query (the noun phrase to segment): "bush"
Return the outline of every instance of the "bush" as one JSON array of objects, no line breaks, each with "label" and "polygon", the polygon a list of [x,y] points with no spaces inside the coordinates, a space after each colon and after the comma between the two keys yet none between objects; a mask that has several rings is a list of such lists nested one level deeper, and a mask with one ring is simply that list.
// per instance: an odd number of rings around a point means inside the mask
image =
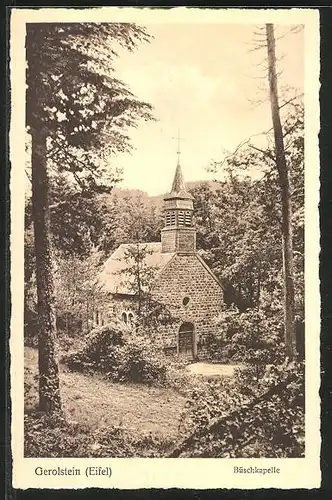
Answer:
[{"label": "bush", "polygon": [[92,331],[86,338],[84,346],[79,350],[63,356],[62,361],[72,370],[83,372],[99,372],[105,374],[107,378],[115,382],[127,382],[142,383],[173,387],[184,390],[189,379],[188,375],[183,374],[180,364],[166,357],[161,350],[150,338],[127,331],[120,330],[116,325],[109,324]]},{"label": "bush", "polygon": [[283,328],[281,318],[277,315],[271,316],[264,309],[258,310],[253,309],[240,313],[235,307],[227,309],[218,317],[218,325],[222,334],[222,339],[211,336],[208,338],[207,349],[212,359],[220,361],[229,360],[236,363],[244,363],[254,367],[253,375],[257,380],[263,375],[266,364],[279,363],[285,358],[283,339]]},{"label": "bush", "polygon": [[87,426],[73,422],[68,422],[58,416],[51,417],[41,413],[36,412],[25,416],[24,451],[24,457],[52,458],[61,457],[81,458],[86,457],[96,458],[101,457],[157,457],[164,456],[172,444],[168,439],[161,436],[154,436],[150,433],[140,431],[134,432],[123,426],[102,427],[92,430]]},{"label": "bush", "polygon": [[120,353],[121,361],[118,371],[117,377],[119,381],[123,382],[130,381],[151,384],[155,383],[165,385],[166,381],[167,362],[163,355],[159,352],[161,351],[155,347],[150,340],[142,336],[134,336],[128,339]]},{"label": "bush", "polygon": [[123,347],[125,342],[123,332],[112,326],[107,325],[96,329],[86,336],[80,349],[69,353],[62,356],[61,361],[68,365],[69,369],[81,372],[87,372],[98,371],[111,374],[112,371],[116,372],[117,368],[121,363],[119,352],[121,347]]},{"label": "bush", "polygon": [[176,456],[191,457],[252,458],[291,458],[304,456],[304,364],[286,366],[269,367],[259,381],[253,384],[250,371],[239,369],[234,380],[217,380],[193,392],[181,417],[182,434],[187,438]]},{"label": "bush", "polygon": [[227,362],[229,359],[225,359],[225,355],[224,351],[225,343],[223,339],[212,333],[209,333],[204,340],[204,346],[206,350],[207,359],[211,361],[223,362]]}]

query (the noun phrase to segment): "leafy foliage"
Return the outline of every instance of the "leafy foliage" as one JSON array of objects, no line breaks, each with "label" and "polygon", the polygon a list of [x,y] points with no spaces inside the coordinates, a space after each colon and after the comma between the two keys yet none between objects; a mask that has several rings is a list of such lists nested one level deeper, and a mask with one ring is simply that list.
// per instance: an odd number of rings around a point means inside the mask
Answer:
[{"label": "leafy foliage", "polygon": [[62,254],[56,254],[54,251],[55,260],[54,273],[58,328],[68,334],[86,332],[90,331],[93,320],[93,315],[97,304],[100,307],[106,299],[105,293],[102,286],[98,282],[96,277],[99,270],[101,257],[99,252],[93,250],[90,255],[84,259],[74,256],[68,256],[64,258]]},{"label": "leafy foliage", "polygon": [[245,363],[255,368],[255,376],[257,380],[268,363],[281,363],[285,356],[284,349],[281,310],[274,311],[274,314],[267,314],[266,310],[249,309],[241,313],[235,307],[231,307],[220,314],[217,320],[221,333],[218,337],[211,335],[206,340],[206,346],[211,359],[225,362],[229,361]]},{"label": "leafy foliage", "polygon": [[181,365],[163,355],[159,345],[153,342],[150,337],[133,333],[129,329],[125,332],[123,325],[109,324],[94,330],[86,337],[84,346],[78,351],[69,353],[63,357],[62,361],[67,365],[69,369],[88,373],[99,372],[104,374],[108,379],[118,382],[127,382],[142,383],[150,385],[170,386],[185,390],[189,377],[180,371]]},{"label": "leafy foliage", "polygon": [[[98,242],[100,249],[107,253],[122,243],[132,243],[137,241],[144,242],[149,242],[158,241],[160,237],[160,230],[163,226],[162,207],[154,200],[148,197],[146,193],[140,191],[119,189],[114,189],[112,196],[104,195],[100,197],[104,212],[104,221],[105,225],[103,234]],[[109,238],[110,232],[114,239],[111,247]]]},{"label": "leafy foliage", "polygon": [[130,141],[125,131],[128,127],[135,126],[138,118],[151,119],[151,106],[137,100],[123,82],[119,81],[114,74],[114,60],[117,56],[117,48],[123,47],[132,51],[139,42],[148,40],[148,36],[144,29],[130,23],[29,23],[27,27],[27,53],[28,57],[27,90],[27,125],[37,131],[42,127],[47,129],[49,137],[49,157],[58,172],[70,172],[82,190],[102,188],[108,175],[107,165],[110,154],[130,149]]},{"label": "leafy foliage", "polygon": [[301,364],[285,366],[270,366],[260,379],[253,382],[250,370],[239,370],[234,380],[221,380],[213,381],[207,386],[193,392],[192,396],[183,415],[181,428],[186,437],[181,444],[174,449],[169,456],[196,457],[242,458],[264,458],[300,457],[304,455],[304,366]]},{"label": "leafy foliage", "polygon": [[25,457],[52,458],[60,457],[65,458],[80,458],[87,457],[91,458],[110,457],[159,457],[165,455],[172,445],[171,440],[162,436],[155,436],[148,432],[140,431],[134,432],[124,426],[112,426],[102,427],[92,430],[87,425],[70,422],[38,413],[32,413],[25,416],[25,429],[24,452]]},{"label": "leafy foliage", "polygon": [[154,297],[153,292],[155,281],[158,271],[158,267],[148,263],[147,256],[152,255],[153,251],[145,244],[138,241],[126,249],[123,258],[125,267],[118,272],[123,277],[122,281],[126,283],[136,302],[137,306],[136,330],[154,335],[167,324],[177,321],[175,315],[171,313],[167,303],[159,301]]}]

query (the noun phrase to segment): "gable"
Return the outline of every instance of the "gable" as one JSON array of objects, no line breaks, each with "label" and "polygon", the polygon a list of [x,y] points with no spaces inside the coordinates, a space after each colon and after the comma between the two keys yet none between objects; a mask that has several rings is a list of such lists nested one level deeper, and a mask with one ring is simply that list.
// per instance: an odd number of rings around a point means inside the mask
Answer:
[{"label": "gable", "polygon": [[205,262],[202,257],[198,254],[196,254],[196,256],[202,265],[210,275],[217,284],[223,291],[224,289],[222,283],[221,283],[213,272]]},{"label": "gable", "polygon": [[223,287],[214,274],[200,256],[196,253],[194,254],[175,254],[174,258],[162,269],[159,275],[158,283],[156,283],[156,289],[167,288],[169,292],[173,291],[174,294],[181,293],[185,293],[186,290],[191,291],[196,288],[203,293],[214,293],[217,295],[223,295]]}]

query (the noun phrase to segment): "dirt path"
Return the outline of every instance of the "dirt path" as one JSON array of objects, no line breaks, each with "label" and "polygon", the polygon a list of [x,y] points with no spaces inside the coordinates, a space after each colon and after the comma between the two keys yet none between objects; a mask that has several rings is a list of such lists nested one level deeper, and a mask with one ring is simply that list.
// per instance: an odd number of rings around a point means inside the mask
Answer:
[{"label": "dirt path", "polygon": [[234,375],[235,369],[240,367],[240,365],[223,364],[211,363],[198,362],[190,365],[189,364],[187,368],[191,373],[206,376],[223,376],[230,377]]}]

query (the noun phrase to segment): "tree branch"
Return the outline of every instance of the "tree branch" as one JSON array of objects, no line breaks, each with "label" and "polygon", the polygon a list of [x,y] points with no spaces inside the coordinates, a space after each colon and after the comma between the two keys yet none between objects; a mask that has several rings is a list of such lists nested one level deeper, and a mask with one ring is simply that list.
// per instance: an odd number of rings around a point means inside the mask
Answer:
[{"label": "tree branch", "polygon": [[304,93],[300,93],[302,94],[299,94],[288,100],[281,105],[279,106],[279,110],[288,104],[300,97],[303,97],[304,95]]},{"label": "tree branch", "polygon": [[259,403],[267,400],[274,395],[279,393],[286,388],[288,384],[292,382],[295,378],[295,374],[290,374],[286,379],[278,384],[271,387],[264,393],[249,403],[245,404],[241,407],[229,413],[225,416],[212,419],[209,425],[193,433],[168,455],[169,458],[176,458],[191,445],[195,443],[197,439],[205,436],[212,432],[216,431],[224,426],[228,424],[229,419],[240,416],[243,411],[247,412]]},{"label": "tree branch", "polygon": [[265,151],[251,144],[249,144],[249,147],[258,151],[259,152],[260,152],[265,156],[266,156],[276,163],[276,160],[274,156],[269,151]]},{"label": "tree branch", "polygon": [[249,143],[250,142],[250,138],[240,143],[232,153],[225,157],[222,161],[218,162],[214,161],[214,165],[221,167],[226,163],[228,159],[233,157],[244,145]]}]

